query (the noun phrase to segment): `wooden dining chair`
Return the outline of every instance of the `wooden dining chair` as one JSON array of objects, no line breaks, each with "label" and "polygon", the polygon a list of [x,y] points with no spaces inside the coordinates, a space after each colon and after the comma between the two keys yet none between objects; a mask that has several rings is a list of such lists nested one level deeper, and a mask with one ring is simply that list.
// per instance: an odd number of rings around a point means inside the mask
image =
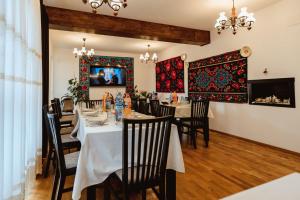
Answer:
[{"label": "wooden dining chair", "polygon": [[55,176],[52,193],[51,200],[61,200],[62,196],[62,193],[72,191],[72,187],[68,188],[64,188],[65,181],[67,176],[75,175],[76,171],[79,153],[79,152],[80,151],[67,154],[64,155],[63,150],[64,150],[62,141],[60,133],[59,119],[57,115],[48,113],[47,115],[52,138],[53,144],[55,150],[55,154],[56,162],[57,163]]},{"label": "wooden dining chair", "polygon": [[[203,129],[203,131],[205,146],[208,147],[209,141],[209,122],[208,117],[209,101],[205,100],[192,100],[191,111],[191,117],[189,118],[184,118],[180,120],[181,128],[178,130],[180,130],[180,134],[189,134],[191,137],[192,142],[195,149],[197,148],[196,142],[197,130],[199,129]],[[185,127],[189,130],[186,132],[184,132],[183,129]]]},{"label": "wooden dining chair", "polygon": [[51,106],[53,111],[58,115],[60,122],[61,125],[64,126],[73,126],[72,122],[74,118],[74,114],[72,115],[62,115],[61,105],[60,102],[58,98],[53,98],[55,99],[51,100]]},{"label": "wooden dining chair", "polygon": [[137,110],[139,113],[146,114],[146,115],[149,114],[149,102],[148,104],[146,99],[139,99],[138,104],[138,110]]},{"label": "wooden dining chair", "polygon": [[[43,109],[43,115],[45,123],[46,131],[48,139],[48,143],[49,143],[47,155],[46,162],[43,169],[43,177],[45,177],[45,179],[48,175],[50,164],[54,159],[55,154],[54,153],[54,147],[51,130],[48,118],[49,109],[48,105],[44,105],[42,109]],[[71,151],[69,150],[75,148],[79,151],[81,147],[81,144],[79,140],[75,138],[70,137],[70,132],[68,135],[64,135],[61,133],[61,129],[60,128],[62,147],[63,145],[64,150],[68,150],[69,153]]]},{"label": "wooden dining chair", "polygon": [[159,116],[159,112],[160,104],[159,100],[150,100],[150,105],[151,115],[155,116]]},{"label": "wooden dining chair", "polygon": [[[65,97],[67,96],[63,96],[62,99],[62,101],[59,100],[59,98],[53,98],[55,99],[51,100],[51,104],[53,102],[57,104],[58,108],[57,106],[57,110],[59,114],[59,118],[61,118],[65,116],[74,115],[72,112],[73,110],[68,111],[70,112],[63,112],[62,109],[62,104],[65,98],[66,100],[69,99],[70,99],[70,97],[68,98]],[[73,104],[73,100],[71,99],[72,101]]]},{"label": "wooden dining chair", "polygon": [[[117,199],[129,200],[129,194],[138,192],[142,194],[142,199],[146,200],[146,191],[149,187],[153,190],[160,200],[164,200],[166,195],[165,188],[165,183],[166,167],[168,154],[172,116],[161,117],[150,119],[123,119],[123,139],[122,152],[123,150],[122,159],[122,169],[117,171],[112,175],[110,180],[117,180],[121,186],[122,192],[118,192],[118,188],[115,188],[113,184],[107,184],[111,190]],[[156,187],[160,187],[158,191]]]},{"label": "wooden dining chair", "polygon": [[160,105],[158,115],[159,117],[168,116],[172,116],[174,119],[176,108],[177,107],[162,105]]},{"label": "wooden dining chair", "polygon": [[87,100],[86,102],[85,100],[86,106],[86,108],[94,109],[97,105],[100,106],[102,105],[102,100]]},{"label": "wooden dining chair", "polygon": [[74,102],[72,97],[70,96],[65,96],[61,97],[62,113],[62,115],[75,115],[73,114],[74,106]]}]

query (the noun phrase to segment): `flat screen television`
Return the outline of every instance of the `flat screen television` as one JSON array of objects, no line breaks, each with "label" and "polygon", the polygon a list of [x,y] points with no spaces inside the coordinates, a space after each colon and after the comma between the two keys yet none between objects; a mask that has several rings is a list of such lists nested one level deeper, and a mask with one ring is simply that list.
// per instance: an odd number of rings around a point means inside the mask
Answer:
[{"label": "flat screen television", "polygon": [[90,69],[90,86],[126,86],[126,69],[121,67],[107,66],[108,67],[98,66],[91,66]]}]

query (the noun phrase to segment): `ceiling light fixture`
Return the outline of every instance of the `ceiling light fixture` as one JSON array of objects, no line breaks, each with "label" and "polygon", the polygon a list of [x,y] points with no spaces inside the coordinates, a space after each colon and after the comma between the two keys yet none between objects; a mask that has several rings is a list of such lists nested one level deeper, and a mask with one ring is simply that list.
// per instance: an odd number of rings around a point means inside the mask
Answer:
[{"label": "ceiling light fixture", "polygon": [[234,36],[237,32],[237,30],[239,27],[243,27],[249,29],[247,30],[251,30],[252,27],[256,20],[253,13],[248,13],[246,7],[241,8],[241,11],[239,15],[237,15],[236,11],[235,4],[234,0],[233,1],[233,5],[231,13],[231,15],[228,20],[227,16],[226,18],[225,12],[221,12],[219,17],[216,21],[215,27],[220,35],[222,31],[229,28],[232,29]]},{"label": "ceiling light fixture", "polygon": [[119,11],[121,7],[126,8],[127,6],[127,0],[92,0],[86,1],[88,0],[82,0],[85,5],[88,1],[92,9],[93,13],[97,13],[97,9],[103,5],[103,4],[107,4],[113,11],[114,16],[117,16]]},{"label": "ceiling light fixture", "polygon": [[86,40],[86,38],[83,38],[83,45],[81,49],[79,50],[76,48],[74,48],[73,53],[75,56],[76,59],[77,57],[78,56],[84,56],[93,57],[95,53],[94,49],[91,49],[87,51],[85,44]]},{"label": "ceiling light fixture", "polygon": [[140,57],[140,61],[143,63],[147,63],[151,60],[154,64],[155,63],[158,61],[158,57],[156,53],[153,53],[151,57],[149,52],[150,46],[150,44],[147,45],[148,49],[147,52],[145,54],[141,54]]}]

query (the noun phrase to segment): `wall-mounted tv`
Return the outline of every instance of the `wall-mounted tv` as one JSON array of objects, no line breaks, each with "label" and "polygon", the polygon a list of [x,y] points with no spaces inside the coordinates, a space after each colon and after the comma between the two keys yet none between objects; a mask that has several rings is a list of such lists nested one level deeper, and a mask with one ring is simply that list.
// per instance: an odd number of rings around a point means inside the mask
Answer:
[{"label": "wall-mounted tv", "polygon": [[108,67],[98,66],[90,66],[90,86],[126,86],[126,69],[121,67],[107,66]]}]

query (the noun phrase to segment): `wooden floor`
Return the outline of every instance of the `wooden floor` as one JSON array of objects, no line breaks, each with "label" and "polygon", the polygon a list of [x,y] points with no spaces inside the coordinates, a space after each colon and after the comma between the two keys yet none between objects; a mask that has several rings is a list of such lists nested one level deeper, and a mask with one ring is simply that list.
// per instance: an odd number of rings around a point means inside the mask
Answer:
[{"label": "wooden floor", "polygon": [[[211,132],[211,139],[209,149],[203,147],[202,135],[197,138],[198,149],[194,150],[191,146],[184,142],[183,147],[183,151],[186,170],[186,174],[177,174],[177,199],[182,200],[215,200],[267,182],[294,172],[300,172],[300,156],[261,145],[222,134]],[[45,200],[50,198],[52,187],[52,177],[45,179],[39,178],[36,183],[34,188],[27,199],[34,200]],[[71,193],[65,193],[62,198],[66,200],[71,199]],[[97,191],[97,198],[102,200],[101,189],[100,187]],[[150,190],[149,192],[148,199],[156,199]],[[72,184],[73,179],[68,179],[68,185]],[[83,192],[83,200],[85,197],[85,192]]]}]

